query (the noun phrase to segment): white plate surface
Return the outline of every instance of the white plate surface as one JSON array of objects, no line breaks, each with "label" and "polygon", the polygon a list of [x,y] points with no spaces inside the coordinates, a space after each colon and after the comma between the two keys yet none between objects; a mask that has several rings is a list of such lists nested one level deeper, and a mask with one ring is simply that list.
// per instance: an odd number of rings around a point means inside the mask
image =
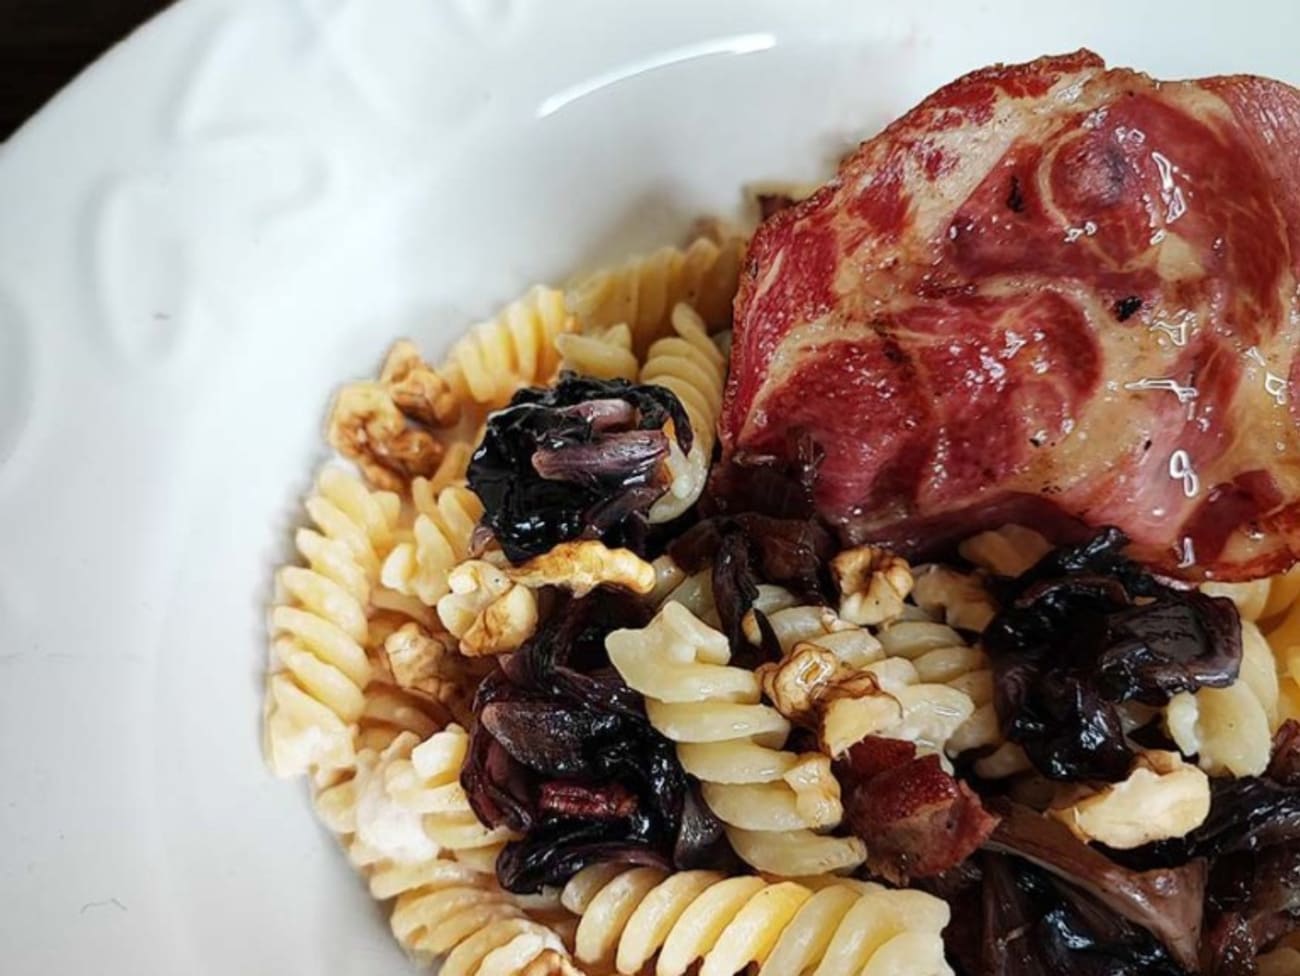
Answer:
[{"label": "white plate surface", "polygon": [[272,782],[259,760],[263,615],[273,565],[284,557],[299,498],[324,450],[319,431],[329,392],[341,380],[371,372],[391,338],[410,333],[434,349],[531,283],[678,238],[696,213],[734,209],[746,180],[819,177],[838,153],[944,81],[979,65],[1090,45],[1110,60],[1173,77],[1248,70],[1300,82],[1295,50],[1300,6],[1289,2],[800,2],[413,0],[186,0],[98,63],[0,151],[0,969],[9,974],[399,973],[407,970],[376,909],[312,817],[301,785]]}]

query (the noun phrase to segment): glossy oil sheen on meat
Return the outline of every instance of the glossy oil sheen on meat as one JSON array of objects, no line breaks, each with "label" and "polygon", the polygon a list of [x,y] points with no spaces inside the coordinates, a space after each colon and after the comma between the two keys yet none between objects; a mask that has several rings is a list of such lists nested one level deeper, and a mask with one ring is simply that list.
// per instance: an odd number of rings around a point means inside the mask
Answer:
[{"label": "glossy oil sheen on meat", "polygon": [[1176,576],[1244,578],[1284,568],[1300,553],[1300,440],[1297,436],[1297,257],[1300,253],[1300,93],[1281,83],[1242,75],[1165,84],[1128,70],[1110,69],[1087,51],[976,72],[940,90],[854,152],[827,187],[766,221],[754,238],[737,302],[731,376],[721,426],[729,460],[791,456],[798,437],[811,435],[824,454],[815,485],[818,507],[853,540],[882,539],[913,553],[970,531],[1016,519],[1065,534],[1084,525],[1117,524],[1133,539],[1133,555]]}]

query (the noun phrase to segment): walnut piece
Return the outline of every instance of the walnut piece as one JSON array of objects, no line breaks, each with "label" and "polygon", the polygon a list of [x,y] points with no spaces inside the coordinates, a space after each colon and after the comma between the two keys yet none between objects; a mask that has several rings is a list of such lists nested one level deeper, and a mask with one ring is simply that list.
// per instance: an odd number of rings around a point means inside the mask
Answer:
[{"label": "walnut piece", "polygon": [[414,344],[408,340],[399,340],[391,347],[381,371],[380,381],[387,389],[395,405],[408,418],[432,428],[446,428],[456,424],[460,415],[460,405],[448,382],[432,367],[423,360]]},{"label": "walnut piece", "polygon": [[856,670],[845,665],[832,651],[810,642],[796,644],[780,662],[762,665],[756,671],[764,693],[782,715],[794,722],[818,731],[823,749],[831,756],[839,755],[864,737],[900,725],[904,716],[903,707],[895,696],[884,690],[877,675],[868,669]]},{"label": "walnut piece", "polygon": [[398,628],[383,641],[383,663],[395,685],[415,697],[442,707],[459,723],[470,718],[473,696],[486,669],[456,653],[456,642],[448,635],[433,635],[415,623],[408,623]]},{"label": "walnut piece", "polygon": [[884,548],[868,545],[842,551],[830,563],[841,594],[839,616],[857,625],[878,625],[898,616],[903,608],[903,602],[912,590],[913,578],[907,562]]},{"label": "walnut piece", "polygon": [[655,567],[627,549],[610,549],[599,541],[585,540],[560,543],[544,554],[516,566],[503,568],[512,581],[534,588],[548,585],[565,587],[581,598],[600,585],[620,586],[642,595],[654,592],[658,579]]},{"label": "walnut piece", "polygon": [[530,587],[515,582],[500,568],[485,560],[477,559],[460,563],[448,576],[449,593],[438,601],[438,616],[449,632],[458,638],[461,653],[471,657],[493,655],[516,650],[535,632],[538,621],[536,598]]},{"label": "walnut piece", "polygon": [[847,677],[847,670],[833,652],[815,644],[806,642],[796,645],[788,655],[779,662],[760,665],[756,671],[764,694],[781,714],[797,724],[812,726],[817,722],[819,700],[833,684]]},{"label": "walnut piece", "polygon": [[1153,841],[1181,837],[1202,824],[1209,814],[1211,796],[1208,776],[1200,769],[1187,763],[1176,752],[1150,751],[1139,756],[1133,770],[1126,779],[1080,797],[1065,794],[1049,812],[1085,842],[1097,841],[1117,849],[1131,849]]},{"label": "walnut piece", "polygon": [[430,433],[430,429],[450,427],[459,417],[459,405],[443,378],[420,358],[413,344],[403,339],[391,348],[378,382],[361,382],[345,385],[336,396],[328,422],[328,442],[344,456],[356,463],[374,487],[402,492],[413,477],[432,477],[437,473],[446,448]]},{"label": "walnut piece", "polygon": [[800,642],[780,662],[761,665],[756,672],[765,695],[785,718],[817,731],[823,752],[836,757],[870,734],[911,741],[923,752],[943,752],[950,737],[974,714],[975,705],[968,693],[944,684],[920,681],[915,666],[903,659],[889,658],[852,668],[832,651],[813,642]]}]

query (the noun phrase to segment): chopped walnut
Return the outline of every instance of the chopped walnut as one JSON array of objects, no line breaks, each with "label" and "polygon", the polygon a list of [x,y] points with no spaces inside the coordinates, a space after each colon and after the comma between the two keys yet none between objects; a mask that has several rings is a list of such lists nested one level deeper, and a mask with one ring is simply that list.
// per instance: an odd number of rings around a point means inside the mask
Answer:
[{"label": "chopped walnut", "polygon": [[442,706],[458,723],[470,719],[473,695],[486,670],[455,652],[455,642],[448,636],[431,634],[416,623],[407,623],[390,634],[382,643],[383,659],[388,675],[399,688],[418,698]]},{"label": "chopped walnut", "polygon": [[1209,779],[1201,769],[1186,763],[1176,752],[1153,751],[1141,754],[1127,779],[1082,796],[1064,794],[1048,812],[1086,842],[1100,842],[1117,849],[1131,849],[1153,841],[1181,837],[1202,824],[1208,815],[1211,801]]},{"label": "chopped walnut", "polygon": [[762,665],[756,671],[766,695],[781,714],[792,721],[818,731],[825,751],[830,755],[838,755],[864,737],[901,724],[905,713],[897,698],[883,689],[879,678],[870,670],[856,670],[847,666],[832,652],[811,642],[797,644],[779,663]]},{"label": "chopped walnut", "polygon": [[328,440],[335,449],[358,465],[372,485],[387,490],[404,491],[412,477],[434,477],[446,450],[428,429],[452,426],[459,416],[459,405],[444,380],[420,358],[412,343],[403,340],[392,347],[378,382],[358,382],[342,387],[335,399],[328,423]]},{"label": "chopped walnut", "polygon": [[399,340],[391,347],[381,372],[380,383],[385,385],[394,403],[406,417],[432,428],[446,428],[456,423],[460,414],[460,405],[450,386],[440,374],[423,360],[414,344],[408,340]]},{"label": "chopped walnut", "polygon": [[471,657],[493,655],[516,650],[537,630],[538,614],[535,595],[529,587],[515,582],[501,569],[486,560],[469,560],[459,565],[449,574],[447,582],[451,592],[438,601],[438,616],[451,634],[459,638],[460,652]]},{"label": "chopped walnut", "polygon": [[765,695],[783,716],[796,723],[811,726],[815,724],[818,712],[818,702],[830,685],[846,676],[847,670],[834,653],[813,643],[800,643],[780,662],[761,665],[756,672]]},{"label": "chopped walnut", "polygon": [[627,549],[610,549],[599,541],[585,540],[560,543],[544,554],[504,570],[511,580],[534,588],[548,585],[565,587],[580,597],[601,585],[619,586],[640,594],[648,594],[654,591],[657,581],[656,568]]},{"label": "chopped walnut", "polygon": [[823,751],[836,757],[869,734],[908,740],[925,752],[943,752],[949,738],[974,714],[975,704],[967,693],[944,684],[920,682],[914,665],[899,659],[887,659],[856,667],[849,666],[831,650],[808,641],[797,644],[780,662],[760,666],[756,672],[765,695],[784,717],[818,732]]},{"label": "chopped walnut", "polygon": [[868,544],[840,552],[830,563],[841,594],[839,615],[850,622],[861,625],[878,625],[896,617],[902,612],[904,600],[912,590],[913,581],[908,562],[885,549]]}]

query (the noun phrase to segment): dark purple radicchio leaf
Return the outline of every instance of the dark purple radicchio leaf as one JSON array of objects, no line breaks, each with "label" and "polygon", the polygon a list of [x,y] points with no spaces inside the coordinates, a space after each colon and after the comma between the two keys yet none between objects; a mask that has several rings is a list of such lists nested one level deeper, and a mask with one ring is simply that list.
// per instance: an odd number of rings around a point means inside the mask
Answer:
[{"label": "dark purple radicchio leaf", "polygon": [[668,388],[565,374],[553,387],[519,390],[508,407],[489,416],[484,438],[469,463],[468,484],[484,503],[484,521],[510,559],[517,562],[542,554],[563,541],[599,538],[620,545],[638,534],[645,512],[668,488],[669,436],[686,453],[694,439],[688,418],[677,398]]},{"label": "dark purple radicchio leaf", "polygon": [[722,627],[731,642],[737,666],[752,667],[762,662],[752,658],[754,650],[742,636],[742,619],[754,604],[760,582],[787,587],[802,599],[823,604],[831,593],[827,565],[837,548],[833,535],[816,519],[785,519],[745,512],[734,516],[716,516],[697,523],[668,545],[671,557],[690,574],[711,565],[713,594]]},{"label": "dark purple radicchio leaf", "polygon": [[1264,777],[1213,779],[1210,811],[1205,821],[1186,836],[1111,855],[1136,868],[1177,866],[1200,858],[1211,863],[1206,901],[1207,921],[1201,950],[1202,972],[1208,976],[1250,976],[1256,972],[1254,958],[1288,932],[1300,927],[1300,773],[1300,725],[1288,720],[1277,733],[1270,767]]},{"label": "dark purple radicchio leaf", "polygon": [[809,434],[803,432],[794,434],[794,450],[787,453],[791,460],[782,460],[768,456],[735,456],[716,467],[702,505],[706,514],[728,514],[751,513],[784,520],[808,520],[815,515],[814,484],[823,453]]},{"label": "dark purple radicchio leaf", "polygon": [[1225,687],[1237,678],[1241,657],[1240,621],[1232,601],[1167,586],[1121,555],[1127,539],[1118,529],[1108,528],[1083,545],[1056,549],[1018,579],[998,582],[1003,610],[983,633],[996,678],[996,705],[1009,739],[1021,744],[1040,773],[1057,780],[1121,780],[1130,770],[1134,753],[1124,734],[1116,704],[1131,700],[1151,705],[1165,704],[1173,694],[1205,687]]},{"label": "dark purple radicchio leaf", "polygon": [[1084,893],[1022,860],[988,853],[982,857],[982,955],[978,971],[989,976],[1043,976],[1054,973],[1072,976],[1183,976],[1187,971],[1173,962],[1163,947],[1144,929],[1109,911]]},{"label": "dark purple radicchio leaf", "polygon": [[[1195,971],[1202,922],[1206,872],[1205,862],[1197,859],[1177,868],[1159,868],[1143,872],[1127,869],[1078,839],[1065,825],[1017,804],[1007,803],[993,807],[1002,818],[986,845],[987,851],[1012,855],[1036,867],[1091,901],[1071,896],[1076,914],[1092,902],[1095,910],[1087,912],[1090,927],[1103,926],[1107,912],[1128,925],[1097,936],[1099,943],[1114,944],[1117,932],[1135,927],[1149,933],[1182,969]],[[994,973],[1074,973],[1076,969],[1046,966],[1040,969],[990,969]],[[1078,972],[1137,976],[1149,972],[1143,968],[1080,970]],[[1133,941],[1127,936],[1121,941],[1140,947],[1146,940]],[[1071,938],[1064,938],[1066,948],[1073,944]],[[1167,970],[1153,969],[1151,973],[1163,973]],[[1181,972],[1176,966],[1167,972]]]},{"label": "dark purple radicchio leaf", "polygon": [[580,868],[601,860],[686,869],[716,862],[727,853],[720,825],[694,795],[695,788],[679,764],[673,743],[658,733],[647,720],[641,698],[624,684],[604,653],[604,637],[615,628],[642,625],[649,619],[646,607],[627,592],[599,588],[580,600],[560,595],[538,633],[479,687],[469,752],[461,780],[475,813],[489,826],[507,826],[524,836],[506,847],[496,864],[499,881],[510,891],[525,892],[563,883]]}]

